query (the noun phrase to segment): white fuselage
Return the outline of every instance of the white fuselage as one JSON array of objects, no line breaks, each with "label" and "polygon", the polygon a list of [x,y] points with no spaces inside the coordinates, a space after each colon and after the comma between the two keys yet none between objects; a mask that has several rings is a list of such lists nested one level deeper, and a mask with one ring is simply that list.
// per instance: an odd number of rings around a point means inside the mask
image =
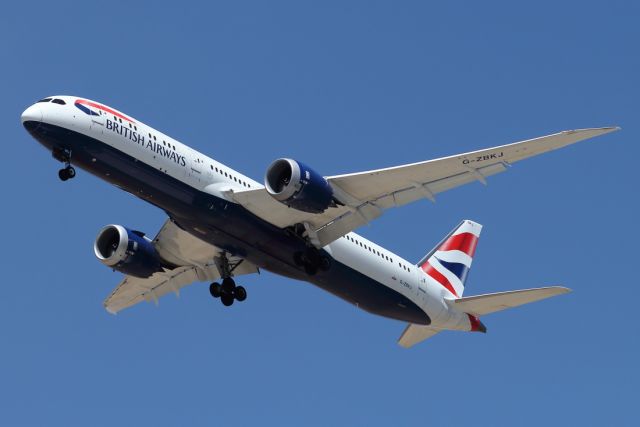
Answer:
[{"label": "white fuselage", "polygon": [[[235,203],[228,196],[229,190],[241,191],[248,189],[264,188],[262,184],[162,133],[153,128],[118,111],[88,100],[82,105],[98,113],[90,116],[73,105],[79,98],[67,96],[55,96],[65,101],[66,105],[47,103],[38,103],[26,110],[23,119],[27,116],[86,135],[128,155],[156,169],[159,173],[168,175],[198,190]],[[433,328],[469,330],[471,325],[466,314],[450,308],[445,300],[455,298],[451,293],[414,264],[362,237],[352,232],[323,247],[334,259],[407,297],[428,314]],[[107,109],[96,109],[91,105],[98,105]]]}]

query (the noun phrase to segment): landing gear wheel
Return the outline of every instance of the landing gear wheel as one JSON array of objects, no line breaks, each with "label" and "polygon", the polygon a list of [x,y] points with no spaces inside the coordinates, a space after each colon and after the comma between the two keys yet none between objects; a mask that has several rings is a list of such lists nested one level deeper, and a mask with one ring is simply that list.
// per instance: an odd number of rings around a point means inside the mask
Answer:
[{"label": "landing gear wheel", "polygon": [[305,264],[304,267],[305,272],[310,276],[312,276],[316,274],[318,270],[319,269],[315,266],[310,264]]},{"label": "landing gear wheel", "polygon": [[223,292],[233,295],[233,292],[236,286],[234,280],[231,278],[224,278],[222,282],[221,289],[222,287]]},{"label": "landing gear wheel", "polygon": [[294,263],[298,266],[302,266],[306,274],[312,276],[318,273],[319,270],[326,271],[330,268],[331,264],[330,258],[324,255],[318,250],[312,247],[308,247],[304,252],[296,252],[294,255]]},{"label": "landing gear wheel", "polygon": [[233,294],[235,299],[240,302],[244,301],[247,297],[247,293],[244,287],[242,286],[237,286],[234,290],[234,294]]},{"label": "landing gear wheel", "polygon": [[221,295],[221,286],[219,283],[215,282],[211,284],[209,288],[210,294],[215,298],[219,298]]},{"label": "landing gear wheel", "polygon": [[223,305],[227,306],[231,306],[233,304],[234,300],[234,296],[230,294],[223,293],[220,298]]},{"label": "landing gear wheel", "polygon": [[75,169],[71,166],[68,166],[64,168],[59,170],[58,175],[60,179],[60,180],[65,181],[74,177],[75,177],[76,173]]}]

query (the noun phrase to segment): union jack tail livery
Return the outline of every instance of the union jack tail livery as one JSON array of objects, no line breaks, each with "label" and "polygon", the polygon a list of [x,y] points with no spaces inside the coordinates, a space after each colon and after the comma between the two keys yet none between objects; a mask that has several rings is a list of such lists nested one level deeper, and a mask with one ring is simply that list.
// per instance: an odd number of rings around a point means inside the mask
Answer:
[{"label": "union jack tail livery", "polygon": [[437,315],[432,317],[430,325],[425,325],[409,323],[398,341],[402,347],[408,348],[444,330],[455,330],[471,332],[484,332],[488,330],[479,318],[488,314],[570,292],[568,288],[556,286],[501,292],[463,297],[464,287],[483,225],[465,219],[417,264],[427,277],[425,285],[428,288],[439,289],[441,301],[427,300],[427,304],[431,302],[435,305],[432,312],[436,313],[436,305],[440,310]]},{"label": "union jack tail livery", "polygon": [[464,220],[418,263],[419,267],[430,277],[442,286],[455,298],[459,298],[463,295],[465,283],[470,269],[482,228],[482,225],[469,220]]}]

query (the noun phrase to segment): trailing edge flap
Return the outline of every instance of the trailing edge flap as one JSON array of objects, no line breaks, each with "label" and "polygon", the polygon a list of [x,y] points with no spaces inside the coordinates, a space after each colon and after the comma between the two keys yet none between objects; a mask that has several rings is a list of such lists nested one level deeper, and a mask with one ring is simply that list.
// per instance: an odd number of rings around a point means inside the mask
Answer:
[{"label": "trailing edge flap", "polygon": [[471,314],[476,316],[480,316],[548,298],[570,292],[568,288],[557,286],[539,288],[511,291],[473,296],[447,301],[450,306],[460,311]]},{"label": "trailing edge flap", "polygon": [[428,326],[412,324],[409,324],[404,331],[398,341],[399,345],[405,348],[409,348],[420,342],[425,340],[437,334],[440,330]]}]

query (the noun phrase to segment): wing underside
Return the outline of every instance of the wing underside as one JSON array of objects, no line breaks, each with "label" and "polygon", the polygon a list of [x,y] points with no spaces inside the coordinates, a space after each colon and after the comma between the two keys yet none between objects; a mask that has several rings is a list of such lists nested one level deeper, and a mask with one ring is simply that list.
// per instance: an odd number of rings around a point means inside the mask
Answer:
[{"label": "wing underside", "polygon": [[405,348],[410,348],[415,345],[437,334],[441,330],[427,326],[413,324],[409,324],[405,329],[398,341],[399,345]]},{"label": "wing underside", "polygon": [[[180,289],[195,282],[214,281],[220,278],[220,274],[216,262],[223,253],[223,251],[195,237],[181,229],[171,220],[167,220],[153,241],[153,243],[161,258],[177,267],[153,274],[150,278],[141,278],[126,276],[105,300],[104,305],[106,310],[114,314],[124,309],[143,301],[153,301],[157,303],[159,298],[171,292],[179,295]],[[256,266],[241,258],[235,257],[227,257],[234,276],[260,272]]]}]

